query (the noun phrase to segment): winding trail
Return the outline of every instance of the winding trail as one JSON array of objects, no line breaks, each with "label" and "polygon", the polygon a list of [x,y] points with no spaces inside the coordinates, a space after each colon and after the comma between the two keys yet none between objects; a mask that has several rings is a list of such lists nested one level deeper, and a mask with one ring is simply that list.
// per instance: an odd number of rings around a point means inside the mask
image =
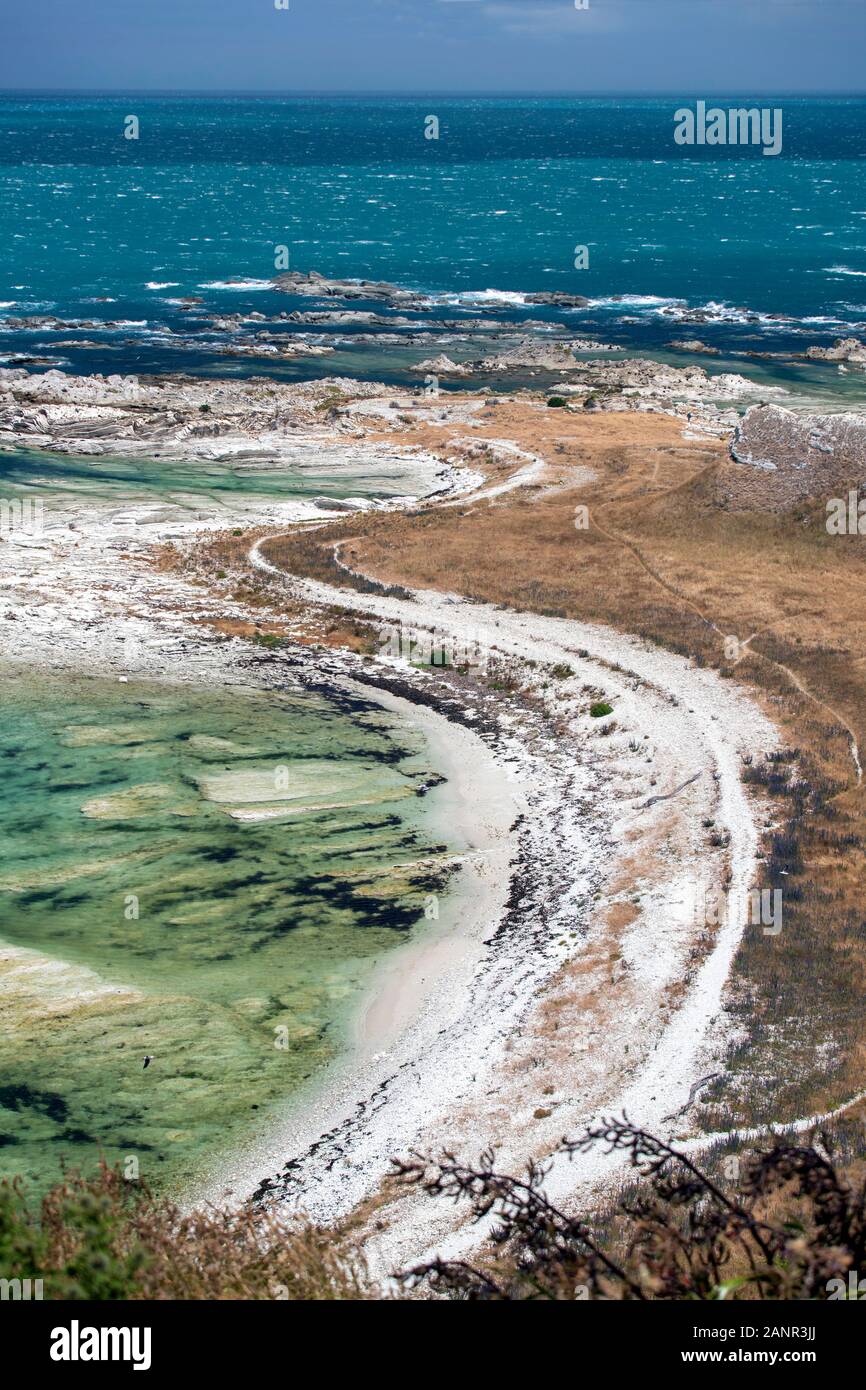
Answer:
[{"label": "winding trail", "polygon": [[866,1099],[866,1090],[860,1092],[830,1111],[789,1121],[704,1134],[680,1143],[678,1147],[689,1153],[701,1152],[718,1145],[736,1141],[766,1140],[767,1137],[781,1139],[788,1136],[806,1133],[821,1125],[833,1122]]}]

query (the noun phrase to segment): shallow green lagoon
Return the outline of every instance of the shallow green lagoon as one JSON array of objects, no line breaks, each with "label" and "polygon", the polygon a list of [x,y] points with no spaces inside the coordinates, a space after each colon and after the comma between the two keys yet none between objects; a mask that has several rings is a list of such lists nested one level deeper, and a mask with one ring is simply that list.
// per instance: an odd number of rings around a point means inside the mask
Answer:
[{"label": "shallow green lagoon", "polygon": [[69,1163],[91,1169],[102,1152],[109,1161],[135,1159],[148,1182],[178,1190],[212,1167],[215,1158],[260,1133],[345,1044],[347,1025],[375,963],[423,918],[424,895],[444,883],[444,848],[432,827],[429,756],[421,738],[378,707],[348,697],[193,689],[4,676],[0,678],[0,942],[0,1172],[24,1175],[40,1189]]},{"label": "shallow green lagoon", "polygon": [[157,459],[144,457],[68,455],[21,449],[0,450],[0,488],[4,496],[41,496],[49,510],[71,499],[119,506],[165,502],[178,508],[178,520],[194,519],[200,509],[217,514],[225,507],[228,522],[235,523],[239,504],[250,506],[263,501],[293,501],[322,495],[329,498],[398,496],[417,491],[420,482],[411,458],[391,458],[384,464],[373,449],[354,449],[345,443],[330,449],[323,446],[314,455],[304,443],[280,460],[256,464],[244,459],[204,460]]}]

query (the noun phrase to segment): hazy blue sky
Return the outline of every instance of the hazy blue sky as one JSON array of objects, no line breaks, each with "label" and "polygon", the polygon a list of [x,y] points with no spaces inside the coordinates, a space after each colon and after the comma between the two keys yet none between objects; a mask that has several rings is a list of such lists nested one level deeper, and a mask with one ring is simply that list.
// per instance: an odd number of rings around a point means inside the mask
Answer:
[{"label": "hazy blue sky", "polygon": [[575,10],[574,0],[289,0],[289,10],[277,11],[273,0],[0,0],[0,88],[47,88],[299,90],[521,90],[710,92],[714,90],[763,91],[865,90],[866,0],[589,0],[588,11]]}]

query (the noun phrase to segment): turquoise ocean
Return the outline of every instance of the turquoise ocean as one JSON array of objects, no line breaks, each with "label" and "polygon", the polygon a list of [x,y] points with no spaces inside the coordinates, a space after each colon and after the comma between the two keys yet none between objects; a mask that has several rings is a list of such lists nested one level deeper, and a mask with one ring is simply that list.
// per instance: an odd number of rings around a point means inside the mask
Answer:
[{"label": "turquoise ocean", "polygon": [[[391,381],[404,380],[407,363],[430,354],[369,341],[457,318],[539,323],[602,336],[629,351],[665,352],[668,342],[697,333],[721,352],[793,352],[866,326],[866,100],[768,97],[756,93],[715,99],[720,106],[776,106],[783,111],[783,149],[778,158],[763,157],[760,147],[684,147],[674,144],[674,114],[689,98],[369,97],[35,96],[24,93],[0,98],[0,356],[27,354],[56,361],[64,370],[114,372],[184,371],[223,374],[262,370],[288,378],[350,371]],[[342,328],[335,357],[280,364],[225,358],[212,316],[341,307],[273,292],[276,247],[285,247],[292,269],[345,278],[379,278],[426,293],[430,302],[405,323]],[[555,290],[587,297],[587,308],[564,311],[521,304],[523,293]],[[29,330],[16,325],[31,315],[53,315],[88,327]],[[779,367],[792,384],[822,382],[821,368]],[[699,314],[699,328],[683,334],[679,305]],[[589,269],[575,270],[575,247],[588,247]],[[123,137],[130,114],[139,120],[138,140]],[[439,139],[425,139],[430,114],[439,121]],[[275,332],[309,331],[291,322]]]}]

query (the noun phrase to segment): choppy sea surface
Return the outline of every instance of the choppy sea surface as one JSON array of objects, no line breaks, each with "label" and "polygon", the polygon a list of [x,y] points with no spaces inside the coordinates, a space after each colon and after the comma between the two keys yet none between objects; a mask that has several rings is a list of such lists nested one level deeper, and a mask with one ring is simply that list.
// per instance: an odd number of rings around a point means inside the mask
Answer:
[{"label": "choppy sea surface", "polygon": [[158,685],[0,675],[0,832],[5,847],[0,872],[0,1172],[22,1176],[35,1194],[61,1175],[63,1163],[91,1172],[101,1156],[160,1188],[179,1191],[219,1165],[219,1158],[264,1132],[348,1044],[347,1028],[376,963],[423,922],[427,897],[448,879],[428,747],[405,722],[362,699],[308,692],[202,691]]},{"label": "choppy sea surface", "polygon": [[[601,336],[628,350],[664,352],[671,340],[699,336],[723,354],[754,351],[794,352],[866,329],[866,100],[762,98],[756,93],[714,101],[719,105],[780,107],[784,116],[782,154],[770,159],[757,147],[684,147],[674,144],[674,113],[688,98],[319,98],[160,96],[0,97],[0,356],[28,355],[75,371],[245,373],[257,370],[288,378],[352,372],[398,382],[430,346],[400,346],[400,339],[457,321],[533,322]],[[212,320],[222,314],[305,312],[345,307],[332,300],[297,299],[272,290],[276,247],[286,247],[292,269],[399,283],[429,296],[423,310],[406,314],[363,303],[351,307],[400,322],[344,324],[338,331],[285,322],[271,333],[308,334],[337,348],[335,356],[286,362],[225,357],[226,334]],[[584,295],[590,305],[566,311],[524,305],[522,296],[540,289]],[[785,368],[792,385],[837,382],[824,366]],[[15,320],[51,314],[83,327],[20,328]],[[589,249],[589,269],[575,270],[575,247]],[[139,119],[139,139],[123,137],[129,115]],[[425,139],[429,114],[439,119],[439,140]]]}]

